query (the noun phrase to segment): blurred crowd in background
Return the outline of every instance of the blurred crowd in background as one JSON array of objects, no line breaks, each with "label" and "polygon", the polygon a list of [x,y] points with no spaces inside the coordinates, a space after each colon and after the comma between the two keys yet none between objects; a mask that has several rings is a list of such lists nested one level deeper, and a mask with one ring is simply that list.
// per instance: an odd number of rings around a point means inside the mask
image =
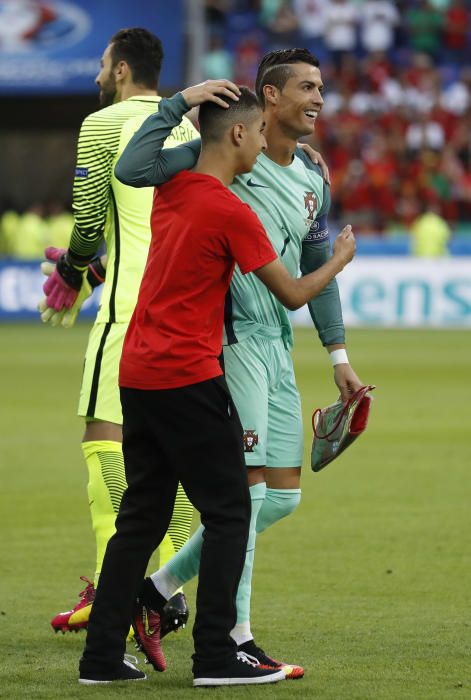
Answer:
[{"label": "blurred crowd in background", "polygon": [[228,77],[253,87],[259,61],[266,51],[293,46],[306,47],[319,58],[325,89],[325,104],[317,123],[313,143],[328,161],[332,178],[333,202],[331,220],[352,223],[359,233],[392,233],[410,229],[412,223],[426,210],[445,220],[454,230],[471,231],[471,12],[465,0],[262,0],[207,0],[207,20],[210,27],[210,48],[204,61],[205,77]]},{"label": "blurred crowd in background", "polygon": [[[208,48],[203,60],[203,78],[228,78],[253,88],[259,62],[266,51],[297,46],[306,47],[319,58],[325,89],[325,101],[311,144],[323,154],[330,167],[332,183],[332,206],[330,220],[335,225],[352,224],[357,234],[391,236],[411,233],[415,251],[428,255],[444,255],[450,234],[471,234],[471,10],[466,0],[229,0],[206,0]],[[40,257],[45,243],[60,246],[67,245],[72,226],[72,214],[59,202],[35,204],[25,212],[5,211],[0,219],[0,254],[23,258]]]}]

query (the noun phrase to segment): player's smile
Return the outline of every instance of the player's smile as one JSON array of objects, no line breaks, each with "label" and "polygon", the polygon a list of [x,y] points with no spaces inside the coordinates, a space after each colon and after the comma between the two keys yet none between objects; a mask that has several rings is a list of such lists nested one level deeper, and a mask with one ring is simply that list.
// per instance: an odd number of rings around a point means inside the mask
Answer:
[{"label": "player's smile", "polygon": [[289,78],[281,92],[277,115],[280,122],[284,123],[287,129],[294,138],[311,134],[315,127],[315,123],[324,102],[322,97],[323,85],[319,68],[302,63],[292,65],[293,75]]}]

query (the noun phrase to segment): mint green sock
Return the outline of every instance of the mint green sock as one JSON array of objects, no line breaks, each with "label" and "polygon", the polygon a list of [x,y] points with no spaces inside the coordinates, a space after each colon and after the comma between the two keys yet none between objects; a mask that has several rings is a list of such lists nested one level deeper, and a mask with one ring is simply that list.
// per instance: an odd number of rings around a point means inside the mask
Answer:
[{"label": "mint green sock", "polygon": [[237,627],[250,620],[251,584],[253,567],[256,536],[256,524],[258,515],[264,501],[266,485],[263,481],[250,487],[251,505],[251,516],[247,551],[243,571],[238,588],[236,601],[237,609],[237,623],[236,627],[231,634],[238,644],[244,643],[237,638]]},{"label": "mint green sock", "polygon": [[199,570],[202,542],[202,534],[204,529],[201,524],[191,537],[171,559],[166,563],[165,568],[168,573],[182,585],[198,574]]},{"label": "mint green sock", "polygon": [[262,506],[259,511],[256,526],[256,532],[260,533],[278,521],[293,512],[300,502],[301,498],[301,489],[277,489],[267,488],[265,498]]}]

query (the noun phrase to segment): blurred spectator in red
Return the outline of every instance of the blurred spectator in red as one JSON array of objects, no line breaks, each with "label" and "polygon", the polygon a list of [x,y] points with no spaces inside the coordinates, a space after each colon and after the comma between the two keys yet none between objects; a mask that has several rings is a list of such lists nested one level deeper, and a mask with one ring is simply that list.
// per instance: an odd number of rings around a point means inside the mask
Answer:
[{"label": "blurred spectator in red", "polygon": [[257,33],[252,33],[242,40],[238,45],[235,51],[234,60],[234,81],[238,84],[245,85],[253,89],[255,83],[258,66],[263,55],[263,51],[260,39]]},{"label": "blurred spectator in red", "polygon": [[376,92],[380,92],[385,81],[389,79],[393,72],[393,67],[384,51],[377,51],[370,53],[364,60],[364,71],[370,82],[372,89]]},{"label": "blurred spectator in red", "polygon": [[342,224],[351,223],[355,232],[363,234],[370,234],[376,232],[376,205],[374,188],[367,174],[363,163],[359,160],[354,160],[349,163],[337,190],[337,195],[341,208],[341,220]]},{"label": "blurred spectator in red", "polygon": [[[226,0],[230,6],[225,36],[226,46],[233,59],[235,81],[253,86],[258,64],[270,41],[305,45],[321,58],[321,71],[326,88],[324,107],[318,120],[313,144],[329,161],[332,183],[332,215],[342,221],[355,220],[359,232],[390,231],[392,227],[409,226],[419,214],[423,202],[430,198],[439,200],[444,218],[451,223],[471,219],[471,69],[463,57],[469,52],[471,12],[467,2],[454,0],[292,0]],[[298,39],[291,38],[297,24],[300,35]],[[212,43],[212,52],[221,48]],[[275,26],[275,32],[266,29]]]},{"label": "blurred spectator in red", "polygon": [[462,64],[466,63],[470,57],[470,50],[471,12],[466,6],[464,0],[452,0],[451,6],[447,10],[445,14],[445,20],[443,32],[444,40],[444,59]]}]

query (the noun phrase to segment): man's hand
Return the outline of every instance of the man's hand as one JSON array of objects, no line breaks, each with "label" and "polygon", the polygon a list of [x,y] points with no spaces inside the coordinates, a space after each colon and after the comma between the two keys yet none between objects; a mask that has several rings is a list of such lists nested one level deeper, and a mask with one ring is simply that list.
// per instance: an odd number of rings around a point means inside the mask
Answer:
[{"label": "man's hand", "polygon": [[224,96],[230,100],[238,101],[240,93],[238,86],[234,83],[225,79],[219,80],[209,80],[191,87],[187,88],[181,92],[186,102],[190,108],[197,106],[207,101],[213,102],[221,107],[228,108],[230,104],[228,100],[224,101],[221,96]]},{"label": "man's hand", "polygon": [[351,225],[346,225],[335,239],[333,247],[333,257],[338,259],[342,262],[344,266],[352,260],[354,256],[356,248],[355,239]]},{"label": "man's hand", "polygon": [[353,369],[350,364],[338,364],[334,366],[334,380],[340,392],[340,398],[344,403],[357,391],[364,385],[360,380]]},{"label": "man's hand", "polygon": [[[60,324],[65,328],[69,328],[73,326],[84,302],[91,294],[93,290],[85,277],[81,289],[74,303],[70,309],[62,309],[60,312],[48,306],[46,297],[38,303],[38,309],[43,323],[48,323],[54,327]],[[43,263],[41,267],[44,274],[48,275],[53,272],[53,267],[52,263]],[[46,265],[51,265],[51,272],[46,272]]]},{"label": "man's hand", "polygon": [[298,143],[298,145],[309,157],[314,164],[318,164],[321,169],[324,181],[329,185],[331,184],[330,175],[329,169],[325,161],[320,153],[314,149],[308,144],[304,143]]},{"label": "man's hand", "polygon": [[55,264],[54,269],[42,287],[46,296],[47,307],[59,312],[63,309],[70,309],[76,300],[82,285],[83,277],[83,273],[72,265],[65,250],[52,247],[48,247],[45,251],[45,255],[47,260]]},{"label": "man's hand", "polygon": [[[89,264],[87,273],[83,275],[83,279],[81,288],[74,303],[70,309],[63,309],[58,311],[48,305],[46,297],[38,305],[38,307],[43,323],[48,323],[53,326],[61,325],[67,329],[73,326],[84,302],[92,293],[93,289],[104,281],[106,273],[106,267],[107,259],[105,255],[100,258],[96,258]],[[59,259],[65,251],[65,249],[47,248],[45,254],[48,259],[41,264],[41,270],[44,275],[49,278],[55,271],[55,261]]]}]

